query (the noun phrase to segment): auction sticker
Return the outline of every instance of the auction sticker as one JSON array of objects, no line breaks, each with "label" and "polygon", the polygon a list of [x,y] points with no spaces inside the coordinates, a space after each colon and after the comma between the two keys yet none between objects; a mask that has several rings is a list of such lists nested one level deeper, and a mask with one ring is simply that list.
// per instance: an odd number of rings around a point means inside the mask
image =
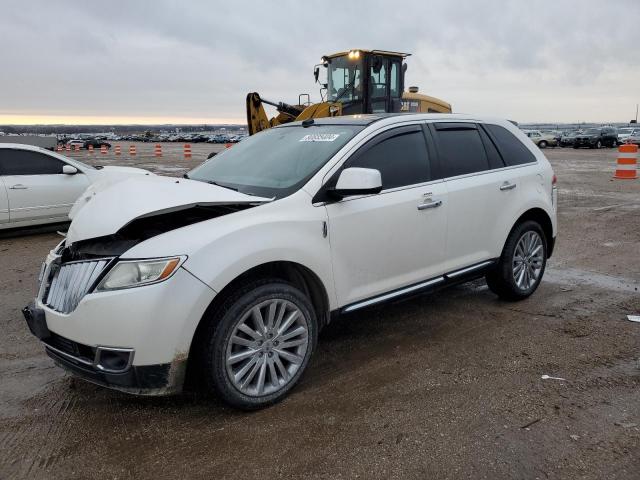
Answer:
[{"label": "auction sticker", "polygon": [[341,134],[333,134],[317,133],[315,134],[308,134],[303,137],[298,141],[302,142],[332,142],[336,140]]}]

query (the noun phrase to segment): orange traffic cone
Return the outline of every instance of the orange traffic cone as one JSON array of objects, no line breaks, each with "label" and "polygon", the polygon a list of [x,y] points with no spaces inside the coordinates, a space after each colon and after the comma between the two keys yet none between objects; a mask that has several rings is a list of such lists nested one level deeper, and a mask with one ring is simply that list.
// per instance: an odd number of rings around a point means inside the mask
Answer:
[{"label": "orange traffic cone", "polygon": [[637,179],[637,166],[638,146],[634,144],[624,144],[619,146],[616,171],[614,177],[617,179]]},{"label": "orange traffic cone", "polygon": [[115,148],[115,155],[121,155],[121,147],[120,145],[116,145]]},{"label": "orange traffic cone", "polygon": [[103,154],[107,154],[108,152],[106,145],[101,145],[100,149],[100,153]]},{"label": "orange traffic cone", "polygon": [[59,152],[63,151],[63,147],[62,144],[58,144],[56,148],[56,151]]},{"label": "orange traffic cone", "polygon": [[66,151],[69,152],[71,151],[71,145],[67,144],[65,148]]},{"label": "orange traffic cone", "polygon": [[191,145],[189,144],[184,144],[184,158],[191,158],[192,156]]},{"label": "orange traffic cone", "polygon": [[129,148],[129,155],[132,156],[136,156],[137,152],[136,151],[136,146],[134,145],[130,145]]},{"label": "orange traffic cone", "polygon": [[76,144],[74,146],[74,150],[75,152],[79,152],[80,150],[80,145]]},{"label": "orange traffic cone", "polygon": [[230,148],[234,145],[231,143],[226,143],[225,146],[226,149]]},{"label": "orange traffic cone", "polygon": [[157,157],[162,157],[162,147],[160,144],[156,144],[154,150],[154,156]]},{"label": "orange traffic cone", "polygon": [[93,145],[89,145],[88,148],[89,153],[91,153],[92,154],[94,150],[94,146]]}]

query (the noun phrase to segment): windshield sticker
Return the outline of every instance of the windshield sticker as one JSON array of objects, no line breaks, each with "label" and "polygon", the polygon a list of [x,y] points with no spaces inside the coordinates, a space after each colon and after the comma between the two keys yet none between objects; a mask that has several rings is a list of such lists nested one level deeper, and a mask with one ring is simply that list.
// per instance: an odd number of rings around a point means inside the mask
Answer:
[{"label": "windshield sticker", "polygon": [[302,142],[332,142],[336,140],[341,134],[331,134],[317,133],[315,134],[308,134],[303,137],[298,141]]}]

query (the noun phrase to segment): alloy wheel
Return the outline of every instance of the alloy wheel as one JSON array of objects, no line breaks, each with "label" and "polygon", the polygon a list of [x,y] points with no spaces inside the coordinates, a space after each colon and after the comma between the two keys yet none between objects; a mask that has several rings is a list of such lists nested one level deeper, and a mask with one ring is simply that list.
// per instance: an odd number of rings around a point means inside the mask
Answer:
[{"label": "alloy wheel", "polygon": [[526,291],[534,285],[540,276],[544,262],[544,247],[542,239],[538,233],[530,230],[524,233],[517,243],[512,260],[513,278],[515,283],[520,290]]},{"label": "alloy wheel", "polygon": [[248,396],[262,396],[272,394],[282,389],[292,381],[303,362],[309,346],[309,328],[308,321],[300,308],[290,301],[282,299],[270,299],[254,306],[245,313],[236,324],[227,343],[225,359],[227,375],[236,389]]}]

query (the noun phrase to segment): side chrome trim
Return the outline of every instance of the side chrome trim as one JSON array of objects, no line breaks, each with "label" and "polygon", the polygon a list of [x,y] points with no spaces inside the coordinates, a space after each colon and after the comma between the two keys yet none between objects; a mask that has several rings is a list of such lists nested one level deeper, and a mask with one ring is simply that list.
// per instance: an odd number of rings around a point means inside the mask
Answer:
[{"label": "side chrome trim", "polygon": [[492,264],[495,261],[489,260],[484,262],[452,272],[445,275],[446,277],[451,278],[455,278],[462,275]]},{"label": "side chrome trim", "polygon": [[444,277],[441,276],[424,282],[407,287],[363,301],[350,305],[343,309],[344,314],[364,307],[385,301],[426,287],[440,283],[444,281]]}]

